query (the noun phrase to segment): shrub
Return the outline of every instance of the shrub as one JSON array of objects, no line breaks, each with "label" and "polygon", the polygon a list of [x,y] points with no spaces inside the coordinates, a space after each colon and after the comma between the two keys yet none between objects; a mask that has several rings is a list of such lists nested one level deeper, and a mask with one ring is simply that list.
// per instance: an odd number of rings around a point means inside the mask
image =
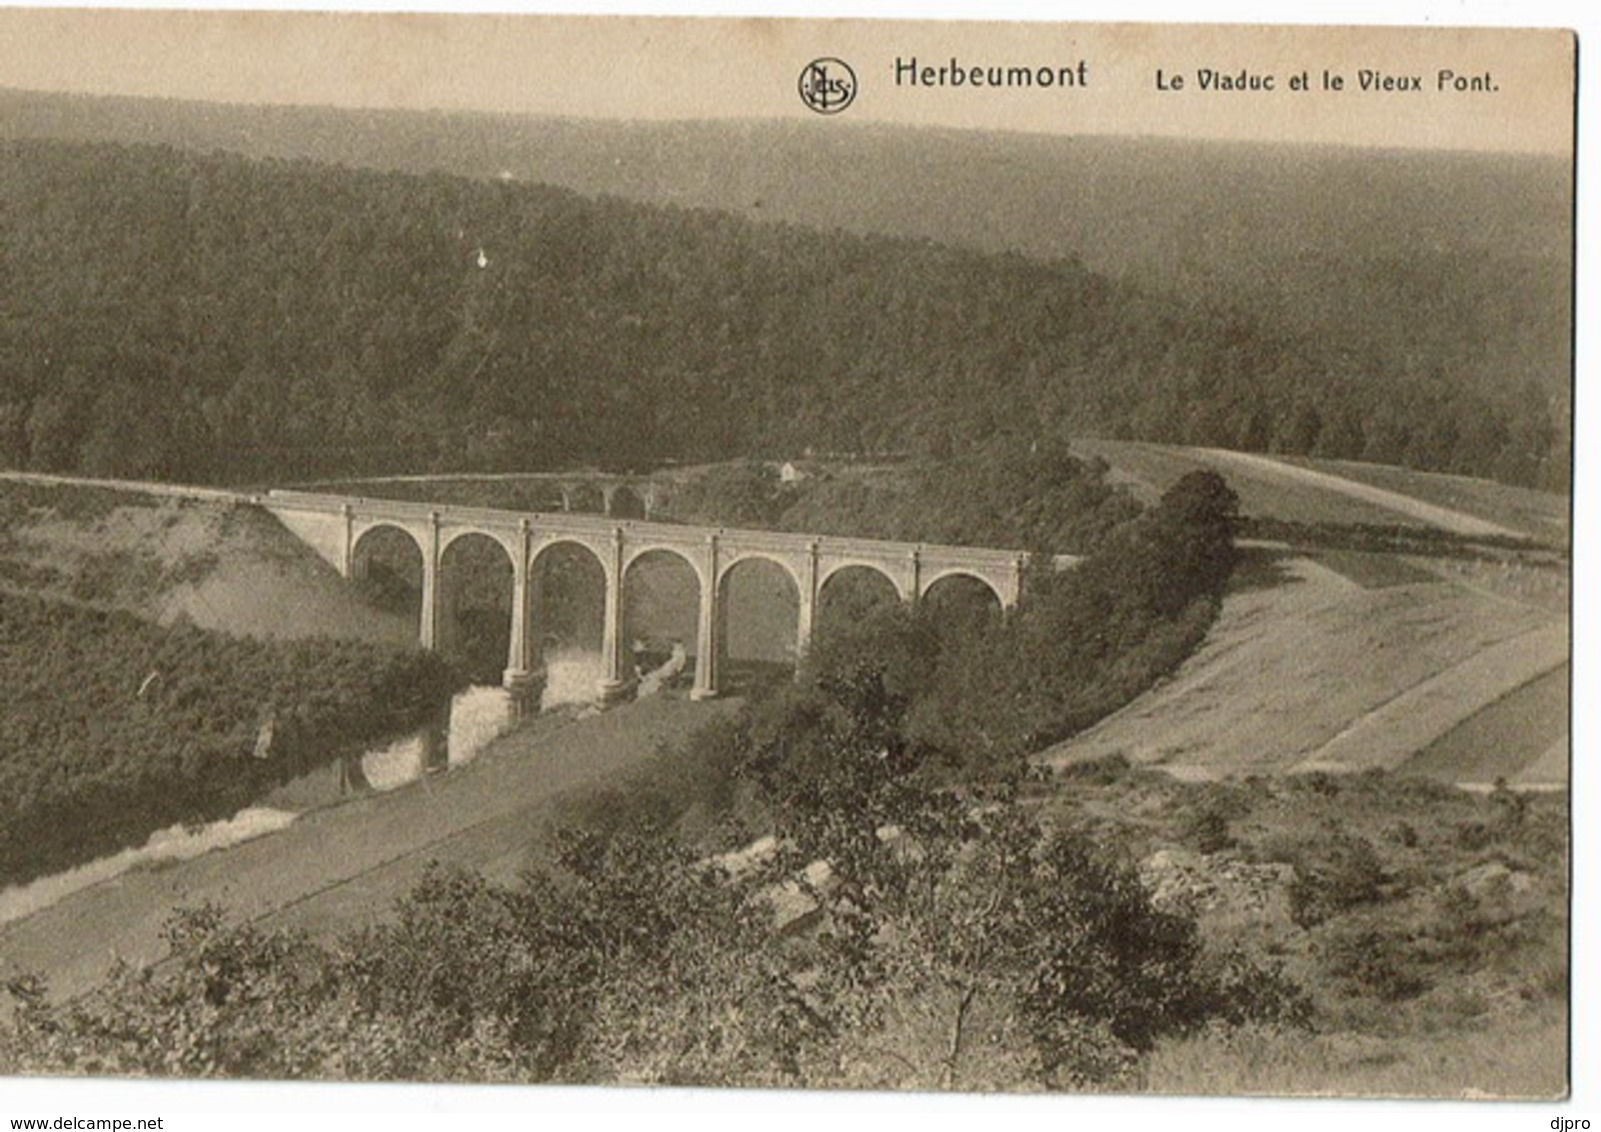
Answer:
[{"label": "shrub", "polygon": [[1325,968],[1337,977],[1347,981],[1355,991],[1391,1003],[1419,996],[1431,986],[1426,960],[1421,960],[1415,941],[1367,926],[1359,926],[1342,931],[1325,934],[1319,942],[1319,949]]},{"label": "shrub", "polygon": [[1299,860],[1294,861],[1298,873],[1288,890],[1292,919],[1306,929],[1356,907],[1382,900],[1388,877],[1378,854],[1369,842],[1359,837],[1343,836],[1322,845],[1303,845]]},{"label": "shrub", "polygon": [[1229,817],[1217,805],[1208,805],[1192,816],[1185,834],[1185,841],[1203,854],[1214,854],[1230,847],[1235,843],[1230,831]]},{"label": "shrub", "polygon": [[1060,778],[1101,786],[1109,785],[1122,779],[1133,766],[1123,751],[1114,751],[1104,755],[1080,759],[1062,765],[1057,773]]}]

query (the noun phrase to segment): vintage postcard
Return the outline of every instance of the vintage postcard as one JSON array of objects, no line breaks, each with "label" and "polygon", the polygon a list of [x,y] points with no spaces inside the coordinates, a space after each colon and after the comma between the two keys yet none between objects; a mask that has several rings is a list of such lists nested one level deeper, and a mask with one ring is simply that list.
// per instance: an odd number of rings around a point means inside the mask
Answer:
[{"label": "vintage postcard", "polygon": [[57,1117],[86,1078],[503,1085],[526,1100],[558,1086],[1559,1101],[1570,1094],[1570,625],[1576,37],[1569,30],[50,9],[0,9],[0,1075]]}]

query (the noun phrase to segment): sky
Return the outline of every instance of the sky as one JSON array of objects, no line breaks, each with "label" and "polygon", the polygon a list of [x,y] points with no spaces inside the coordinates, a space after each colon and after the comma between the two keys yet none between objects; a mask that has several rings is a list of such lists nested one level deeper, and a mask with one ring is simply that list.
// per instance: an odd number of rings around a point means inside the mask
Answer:
[{"label": "sky", "polygon": [[[1242,27],[972,22],[559,17],[495,14],[0,9],[0,87],[225,101],[472,110],[606,118],[812,118],[796,92],[799,72],[814,57],[842,58],[857,72],[857,97],[839,120],[1060,133],[1105,133],[1564,154],[1572,149],[1573,41],[1560,31],[1459,28]],[[1044,90],[933,87],[896,82],[897,63],[1082,68],[1083,85]],[[1202,69],[1225,75],[1274,75],[1274,91],[1201,90]],[[1419,78],[1421,89],[1407,92],[1361,90],[1362,71]],[[1441,70],[1494,84],[1494,91],[1440,90]],[[1324,87],[1323,72],[1344,77],[1343,93]],[[1305,72],[1310,90],[1290,90],[1292,77]]]}]

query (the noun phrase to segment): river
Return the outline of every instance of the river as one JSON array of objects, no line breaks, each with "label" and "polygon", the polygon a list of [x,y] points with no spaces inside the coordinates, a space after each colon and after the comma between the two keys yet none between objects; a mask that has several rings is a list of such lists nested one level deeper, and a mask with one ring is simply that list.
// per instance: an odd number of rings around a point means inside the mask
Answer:
[{"label": "river", "polygon": [[176,825],[154,832],[144,844],[23,884],[0,889],[0,926],[25,917],[90,886],[108,881],[131,869],[187,859],[282,830],[307,811],[369,793],[391,790],[429,775],[442,773],[473,761],[491,741],[509,728],[526,709],[512,694],[500,688],[474,686],[455,695],[434,723],[394,742],[345,757],[286,784],[230,818],[197,826]]},{"label": "river", "polygon": [[[285,829],[303,813],[386,791],[466,765],[526,714],[563,708],[592,709],[600,676],[600,653],[564,647],[546,656],[543,688],[538,706],[501,688],[476,685],[454,695],[432,723],[390,743],[339,758],[276,789],[233,816],[199,826],[174,825],[151,834],[142,845],[0,891],[0,925],[17,921],[95,884],[111,880],[130,869],[192,858]],[[640,682],[639,695],[655,695],[684,671],[688,659],[681,644],[674,644],[668,660]]]},{"label": "river", "polygon": [[[175,825],[155,832],[141,845],[0,892],[0,925],[16,921],[52,905],[77,891],[112,879],[136,867],[159,867],[162,863],[189,859],[285,829],[305,812],[393,789],[466,765],[526,714],[566,707],[583,709],[594,702],[601,666],[598,653],[566,648],[546,656],[546,679],[538,706],[497,686],[473,686],[455,695],[431,724],[397,740],[338,759],[277,788],[230,818],[195,826]],[[653,694],[683,671],[687,660],[682,646],[675,644],[668,662],[641,682],[641,694]]]}]

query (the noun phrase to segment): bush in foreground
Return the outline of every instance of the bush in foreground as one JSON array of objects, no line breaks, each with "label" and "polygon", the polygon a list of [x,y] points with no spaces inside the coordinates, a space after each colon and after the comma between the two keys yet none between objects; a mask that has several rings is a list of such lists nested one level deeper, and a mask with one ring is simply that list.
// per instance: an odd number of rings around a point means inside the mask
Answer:
[{"label": "bush in foreground", "polygon": [[1126,1082],[1137,1055],[1163,1036],[1189,1033],[1212,1018],[1282,1018],[1270,973],[1220,970],[1201,963],[1192,921],[1153,909],[1130,864],[1080,838],[1057,838],[1009,812],[953,815],[953,823],[840,868],[836,884],[809,887],[824,913],[809,931],[795,932],[775,912],[775,894],[798,875],[785,853],[735,876],[646,839],[566,834],[557,867],[503,887],[470,873],[434,868],[402,903],[395,920],[321,945],[295,933],[226,926],[212,907],[181,912],[167,928],[173,958],[159,974],[124,967],[92,995],[56,1008],[36,981],[14,980],[15,1016],[0,1032],[0,1063],[8,1072],[828,1087],[1015,1089],[1106,1086]]}]

